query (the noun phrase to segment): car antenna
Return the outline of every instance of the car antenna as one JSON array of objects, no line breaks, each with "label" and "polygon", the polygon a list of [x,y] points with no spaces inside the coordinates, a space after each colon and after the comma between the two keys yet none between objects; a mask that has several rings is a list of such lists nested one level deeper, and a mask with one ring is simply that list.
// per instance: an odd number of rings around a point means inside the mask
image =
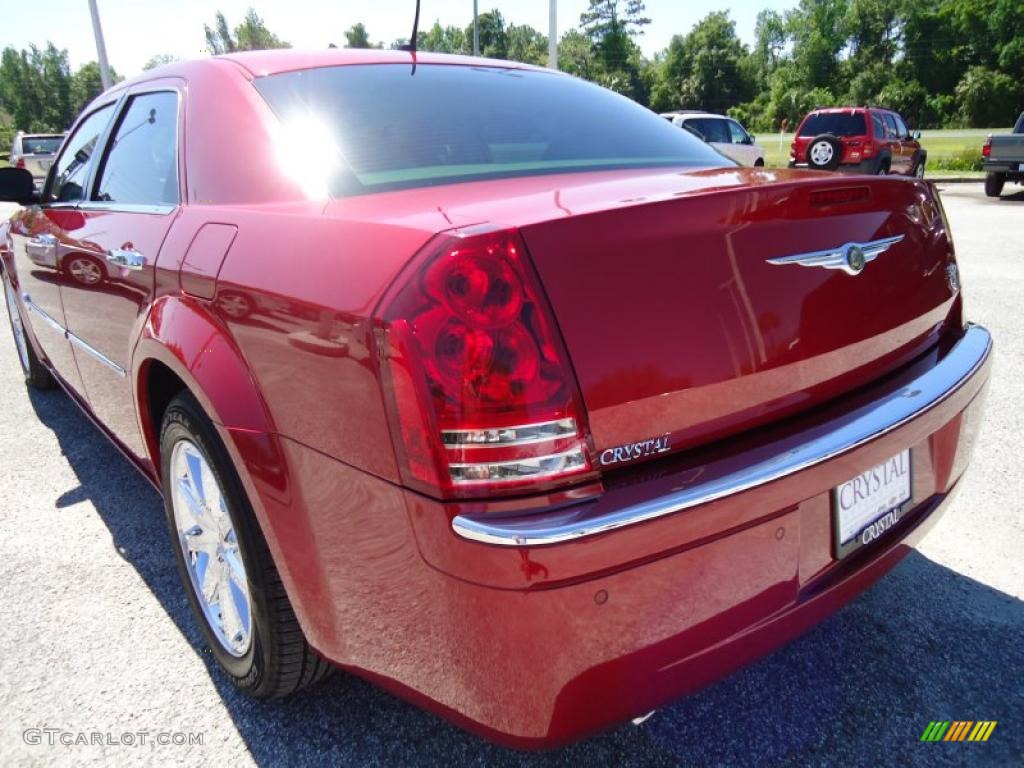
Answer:
[{"label": "car antenna", "polygon": [[416,7],[412,32],[409,43],[401,47],[401,50],[409,51],[412,55],[412,68],[411,75],[415,75],[416,67],[417,39],[418,33],[418,28],[420,13],[420,0],[416,0]]}]

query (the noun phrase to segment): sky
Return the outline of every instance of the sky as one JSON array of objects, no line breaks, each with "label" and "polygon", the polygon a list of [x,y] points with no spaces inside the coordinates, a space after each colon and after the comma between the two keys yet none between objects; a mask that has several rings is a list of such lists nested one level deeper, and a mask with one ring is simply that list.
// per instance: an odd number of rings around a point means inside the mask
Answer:
[{"label": "sky", "polygon": [[[251,4],[272,32],[298,48],[325,48],[330,43],[344,45],[344,30],[361,20],[366,26],[372,41],[389,42],[410,35],[415,5],[414,0],[380,0],[357,2],[332,0],[97,0],[110,64],[123,77],[138,74],[145,62],[155,54],[171,54],[181,58],[198,57],[205,46],[203,23],[212,25],[216,9],[223,11],[233,29]],[[59,48],[68,50],[72,69],[97,58],[87,0],[46,0],[44,13],[31,13],[25,0],[3,0],[16,3],[19,10],[2,14],[0,49],[11,45],[19,49],[52,41]],[[665,47],[674,34],[684,34],[702,17],[723,7],[720,3],[688,0],[646,0],[646,15],[653,20],[638,41],[647,56]],[[531,25],[547,35],[549,0],[479,0],[479,12],[497,7],[507,22]],[[443,25],[465,26],[472,20],[472,0],[421,0],[421,29],[431,27],[436,18]],[[733,0],[730,10],[740,37],[749,44],[753,42],[756,15],[763,8],[783,9],[794,6],[797,0]],[[580,14],[590,4],[585,0],[560,0],[558,7],[559,35],[578,24]]]}]

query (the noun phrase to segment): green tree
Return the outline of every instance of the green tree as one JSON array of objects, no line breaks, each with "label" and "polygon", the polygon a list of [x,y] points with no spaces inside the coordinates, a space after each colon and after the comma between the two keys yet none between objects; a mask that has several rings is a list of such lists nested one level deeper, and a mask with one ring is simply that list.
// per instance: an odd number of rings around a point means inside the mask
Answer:
[{"label": "green tree", "polygon": [[371,43],[365,26],[362,22],[358,22],[348,30],[344,32],[347,48],[364,49],[383,47],[380,43],[376,44]]},{"label": "green tree", "polygon": [[[481,56],[503,59],[507,58],[508,42],[505,20],[499,10],[495,9],[479,14],[477,20],[479,51]],[[465,36],[469,46],[469,50],[472,51],[473,33],[472,20],[465,30]]]},{"label": "green tree", "polygon": [[993,71],[982,66],[974,66],[969,69],[956,87],[955,93],[959,106],[959,113],[965,125],[976,127],[999,127],[1013,124],[1019,108],[1016,99],[1019,93],[1019,84],[1007,75]]},{"label": "green tree", "polygon": [[0,55],[0,109],[9,114],[18,130],[39,131],[64,131],[75,116],[71,95],[71,74],[66,50],[59,50],[49,41],[42,50],[31,44],[28,49],[19,51],[9,46]]},{"label": "green tree", "polygon": [[146,71],[151,70],[157,67],[162,66],[180,61],[180,58],[171,54],[158,54],[149,58],[143,66],[143,70]]},{"label": "green tree", "polygon": [[506,31],[507,48],[506,59],[542,66],[548,62],[548,38],[537,30],[528,25],[520,25],[510,24]]},{"label": "green tree", "polygon": [[613,72],[628,66],[636,48],[633,37],[643,34],[643,27],[651,23],[651,19],[643,15],[646,5],[640,0],[590,0],[590,7],[580,15],[580,25],[590,38],[607,72]]},{"label": "green tree", "polygon": [[[76,71],[71,80],[71,111],[73,116],[77,116],[90,102],[104,91],[98,62],[87,62]],[[119,82],[123,79],[112,67],[110,73],[113,84]]]},{"label": "green tree", "polygon": [[254,8],[250,7],[240,24],[231,32],[224,14],[220,11],[216,11],[214,27],[212,28],[204,24],[204,30],[208,48],[212,53],[221,54],[240,51],[290,48],[290,44],[280,39],[269,30]]},{"label": "green tree", "polygon": [[560,70],[587,80],[596,80],[601,69],[595,54],[592,41],[589,36],[576,29],[571,29],[560,38],[558,46],[558,64]]},{"label": "green tree", "polygon": [[674,108],[696,108],[720,113],[753,97],[754,91],[754,74],[749,64],[749,52],[736,35],[736,27],[726,10],[709,14],[695,25],[686,36],[674,36],[668,48],[653,106],[659,110]]},{"label": "green tree", "polygon": [[471,42],[467,41],[465,31],[455,26],[442,27],[436,20],[434,24],[427,32],[418,32],[418,50],[442,53],[461,54],[471,54]]}]

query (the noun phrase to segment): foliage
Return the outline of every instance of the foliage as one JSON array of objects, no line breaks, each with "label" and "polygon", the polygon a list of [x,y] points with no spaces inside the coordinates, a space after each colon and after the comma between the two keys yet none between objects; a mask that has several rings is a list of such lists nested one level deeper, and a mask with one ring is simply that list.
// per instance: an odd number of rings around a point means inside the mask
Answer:
[{"label": "foliage", "polygon": [[358,22],[343,33],[346,39],[346,48],[366,49],[373,48],[381,48],[383,43],[372,44],[365,26],[362,22]]},{"label": "foliage", "polygon": [[143,70],[146,71],[162,66],[180,61],[179,57],[169,54],[158,54],[149,58],[143,66]]},{"label": "foliage", "polygon": [[211,53],[220,54],[243,51],[289,48],[290,44],[280,39],[269,30],[260,16],[250,7],[240,24],[231,32],[224,14],[220,11],[216,11],[214,27],[203,26],[208,47]]},{"label": "foliage", "polygon": [[[42,50],[32,45],[20,51],[8,46],[0,55],[0,110],[14,130],[49,132],[62,132],[68,128],[82,109],[103,90],[98,65],[94,62],[85,63],[75,74],[71,72],[66,50],[58,50],[51,42]],[[112,70],[111,75],[115,83],[122,79]]]}]

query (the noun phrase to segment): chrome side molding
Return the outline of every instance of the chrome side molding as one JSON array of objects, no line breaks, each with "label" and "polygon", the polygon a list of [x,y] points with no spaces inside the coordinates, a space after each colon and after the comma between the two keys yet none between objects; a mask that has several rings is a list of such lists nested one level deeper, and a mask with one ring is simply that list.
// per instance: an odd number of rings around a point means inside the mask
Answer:
[{"label": "chrome side molding", "polygon": [[887,397],[858,409],[837,429],[808,439],[789,450],[761,461],[748,468],[647,501],[589,517],[579,506],[552,512],[499,517],[457,515],[451,523],[457,536],[474,541],[504,546],[535,546],[572,541],[655,519],[743,492],[786,477],[841,455],[890,432],[937,406],[955,392],[982,367],[991,354],[992,340],[989,332],[981,326],[969,324],[963,337],[937,365]]},{"label": "chrome side molding", "polygon": [[27,309],[42,319],[48,326],[62,335],[70,342],[90,355],[109,368],[121,377],[127,376],[125,369],[120,366],[76,335],[70,331],[33,302],[29,294],[23,292],[22,299]]}]

